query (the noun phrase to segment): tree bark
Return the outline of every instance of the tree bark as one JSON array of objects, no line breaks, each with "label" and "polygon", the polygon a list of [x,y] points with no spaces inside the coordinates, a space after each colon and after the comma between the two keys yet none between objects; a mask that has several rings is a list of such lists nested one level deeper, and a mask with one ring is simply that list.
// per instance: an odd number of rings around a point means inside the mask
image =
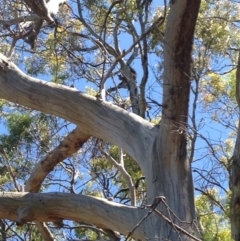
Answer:
[{"label": "tree bark", "polygon": [[[230,186],[232,193],[231,197],[230,212],[231,230],[233,239],[237,241],[240,241],[240,118],[239,116],[238,131],[238,132],[232,160],[231,167]],[[238,105],[239,109],[240,107],[240,52],[238,62],[236,74],[236,98]]]},{"label": "tree bark", "polygon": [[230,212],[231,228],[232,236],[234,240],[239,241],[240,241],[240,120],[239,118],[239,123],[237,139],[236,142],[233,156],[232,160],[231,171],[231,175],[230,184],[232,193],[231,198]]},{"label": "tree bark", "polygon": [[149,147],[151,147],[159,129],[154,125],[145,120],[140,117],[110,103],[105,102],[88,95],[82,93],[76,89],[58,84],[48,82],[27,76],[15,65],[0,53],[0,98],[34,109],[63,118],[79,126],[86,133],[90,136],[94,136],[116,144],[124,150],[135,159],[143,170],[148,167],[147,160],[151,150]]},{"label": "tree bark", "polygon": [[[5,99],[43,112],[61,117],[70,121],[78,125],[82,133],[81,140],[77,141],[76,145],[80,144],[91,135],[116,143],[131,155],[138,163],[143,171],[148,168],[148,161],[153,144],[159,128],[141,118],[107,102],[103,102],[93,97],[81,93],[74,89],[35,79],[27,76],[4,56],[0,54],[0,97]],[[93,213],[89,213],[85,216],[77,217],[71,217],[67,214],[68,207],[64,209],[64,215],[60,216],[57,210],[54,216],[49,216],[47,212],[43,217],[36,207],[29,206],[29,200],[25,199],[26,195],[14,193],[8,195],[4,192],[0,198],[0,217],[8,219],[15,220],[21,224],[28,221],[42,222],[68,219],[94,224],[106,229],[115,230],[124,234],[131,232],[147,211],[140,209],[135,209],[134,213],[131,212],[132,208],[122,205],[118,206],[112,202],[104,202],[104,213],[99,212],[99,216],[105,219],[104,215],[109,212],[113,213],[110,217],[114,219],[114,215],[120,216],[120,223],[124,223],[127,225],[122,228],[113,221],[103,222],[95,222],[99,218]],[[49,171],[53,168],[55,163],[59,161],[58,158],[62,159],[69,154],[72,150],[64,150],[66,140],[52,155],[48,156],[44,163],[37,165],[35,169],[40,170],[39,175],[33,175],[27,184],[27,190],[36,191],[39,187],[40,182]],[[72,207],[74,213],[76,213],[74,199],[77,195],[62,196],[61,200],[53,199],[57,197],[53,194],[49,194],[50,198],[61,206],[60,202],[68,202]],[[90,198],[87,202],[91,205],[92,210],[101,209],[101,205],[96,200],[92,203]],[[145,239],[144,233],[141,229],[131,236],[141,239]],[[34,199],[46,194],[29,194],[27,197],[34,201]],[[82,209],[85,209],[85,202],[78,202]],[[32,185],[36,177],[37,179],[36,185]],[[116,213],[116,207],[119,207],[119,213]],[[7,202],[11,196],[12,202]],[[46,201],[46,206],[51,205]],[[90,214],[91,219],[87,219]],[[130,219],[136,219],[134,222]],[[46,165],[45,169],[42,164]],[[81,210],[78,215],[83,211]]]},{"label": "tree bark", "polygon": [[44,181],[46,177],[54,168],[57,164],[65,160],[66,158],[71,156],[81,148],[84,143],[88,140],[90,136],[85,133],[80,129],[82,128],[77,128],[72,131],[72,132],[68,134],[60,144],[60,145],[56,147],[53,151],[49,152],[41,161],[36,164],[29,178],[26,182],[25,187],[25,191],[28,192],[37,192],[39,191],[43,181]]},{"label": "tree bark", "polygon": [[[26,182],[25,187],[25,192],[37,192],[40,190],[42,183],[45,179],[48,174],[54,169],[57,164],[65,160],[66,158],[71,156],[81,148],[84,143],[88,140],[90,136],[83,132],[81,128],[77,127],[65,137],[61,143],[53,150],[46,155],[41,161],[36,164],[29,178]],[[50,231],[45,223],[36,222],[36,227],[37,225],[38,230],[45,241],[53,241],[54,238]],[[62,227],[63,221],[58,221]],[[58,223],[54,223],[55,226]]]},{"label": "tree bark", "polygon": [[[188,0],[184,1],[176,0],[171,6],[166,27],[164,43],[164,63],[163,86],[163,98],[162,102],[163,108],[163,113],[159,131],[152,154],[152,168],[148,168],[149,172],[146,176],[147,180],[147,184],[153,187],[147,186],[150,200],[149,203],[157,196],[162,195],[166,197],[166,201],[174,214],[169,216],[169,210],[162,206],[165,214],[186,230],[198,236],[196,225],[193,184],[191,166],[187,157],[187,136],[186,138],[188,123],[188,110],[190,90],[191,72],[191,54],[193,43],[195,26],[200,5],[200,0]],[[175,230],[171,226],[167,226],[166,223],[158,218],[154,221],[159,227],[158,237],[171,237],[170,240],[179,240],[179,236],[184,240],[191,240]],[[183,224],[180,220],[183,220],[187,223]],[[176,215],[179,219],[178,221],[174,215]]]},{"label": "tree bark", "polygon": [[[101,198],[92,197],[81,195],[61,193],[53,192],[55,193],[9,193],[5,192],[0,194],[0,219],[8,219],[16,221],[19,226],[31,221],[49,222],[66,219],[91,224],[104,229],[116,230],[124,235],[128,235],[134,228],[145,214],[146,210],[139,208],[123,205]],[[136,229],[132,236],[137,239],[145,239],[143,231],[141,228]]]},{"label": "tree bark", "polygon": [[[66,219],[90,223],[103,228],[114,230],[127,235],[138,225],[132,236],[137,239],[193,240],[191,236],[176,229],[175,223],[191,234],[196,235],[194,197],[191,168],[191,164],[187,158],[186,140],[191,69],[191,53],[195,26],[201,0],[176,0],[172,2],[165,33],[164,55],[163,96],[163,114],[160,129],[138,116],[130,113],[118,107],[90,96],[81,93],[75,89],[64,86],[38,80],[27,76],[4,56],[0,54],[0,97],[27,107],[63,118],[79,126],[86,133],[116,144],[124,150],[135,159],[145,174],[148,194],[147,204],[152,204],[155,198],[160,195],[166,197],[168,207],[163,201],[155,206],[150,206],[150,212],[146,209],[129,207],[104,200],[80,195],[54,193],[48,194],[3,193],[0,199],[0,217],[15,220],[20,224],[30,221],[50,221]],[[173,224],[169,223],[155,212],[155,208],[162,212]]]},{"label": "tree bark", "polygon": [[32,11],[38,15],[38,16],[43,18],[44,19],[50,24],[54,22],[54,20],[50,13],[47,5],[45,0],[34,1],[28,0],[24,0],[24,1],[28,7],[30,7]]}]

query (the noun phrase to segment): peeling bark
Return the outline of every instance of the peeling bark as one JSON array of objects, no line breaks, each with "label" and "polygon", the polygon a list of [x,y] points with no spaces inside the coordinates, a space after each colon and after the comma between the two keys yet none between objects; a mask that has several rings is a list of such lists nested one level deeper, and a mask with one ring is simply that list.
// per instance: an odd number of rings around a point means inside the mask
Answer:
[{"label": "peeling bark", "polygon": [[[90,136],[86,134],[78,127],[66,136],[59,146],[45,156],[40,162],[36,164],[29,178],[26,182],[25,191],[30,192],[39,192],[41,185],[45,178],[54,168],[57,164],[61,162],[68,157],[72,156],[76,152],[80,149]],[[45,241],[53,241],[54,238],[50,231],[45,223],[35,222],[38,229]],[[59,222],[63,225],[62,221]],[[55,221],[54,225],[57,226]]]},{"label": "peeling bark", "polygon": [[25,191],[30,192],[38,192],[40,189],[42,183],[47,175],[53,170],[56,165],[66,159],[66,158],[71,156],[81,148],[83,144],[87,141],[90,136],[84,133],[80,128],[75,128],[72,132],[68,134],[65,138],[60,144],[60,145],[46,155],[40,162],[35,165],[35,167],[32,172],[31,175],[27,181],[25,187]]}]

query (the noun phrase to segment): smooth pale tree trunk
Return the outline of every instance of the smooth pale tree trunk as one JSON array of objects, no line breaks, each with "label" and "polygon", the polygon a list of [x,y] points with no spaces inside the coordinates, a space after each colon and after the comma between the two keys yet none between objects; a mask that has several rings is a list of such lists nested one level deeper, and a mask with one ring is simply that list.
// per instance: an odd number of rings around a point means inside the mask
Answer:
[{"label": "smooth pale tree trunk", "polygon": [[[188,112],[191,75],[191,55],[195,25],[200,5],[200,0],[189,1],[172,1],[171,9],[168,17],[164,42],[164,63],[163,86],[163,113],[158,136],[156,138],[152,153],[152,168],[150,171],[150,177],[147,181],[148,185],[149,196],[151,200],[158,195],[162,195],[166,197],[166,201],[171,209],[178,218],[187,222],[186,224],[178,222],[172,214],[172,219],[180,226],[192,233],[196,224],[193,184],[191,166],[187,157],[187,141],[186,137],[187,127]],[[170,240],[178,240],[179,233],[160,219],[156,220],[159,228],[158,237],[171,237]]]},{"label": "smooth pale tree trunk", "polygon": [[[39,222],[68,219],[89,223],[105,229],[114,230],[126,235],[131,234],[134,238],[144,240],[197,240],[198,233],[196,227],[193,186],[191,168],[187,155],[187,142],[186,138],[191,72],[191,55],[195,26],[201,0],[176,0],[171,2],[164,39],[163,107],[162,118],[159,128],[136,115],[130,113],[116,106],[83,94],[76,90],[52,83],[43,82],[25,75],[5,57],[0,54],[0,97],[7,100],[47,113],[61,117],[79,126],[88,135],[94,136],[116,144],[130,154],[140,166],[146,177],[147,190],[148,194],[147,201],[148,205],[145,209],[121,205],[101,199],[88,197],[81,195],[53,193],[49,194],[21,193],[1,193],[0,198],[0,218],[8,218],[22,224],[28,221],[39,221]],[[157,196],[164,196],[156,205],[152,205]]]}]

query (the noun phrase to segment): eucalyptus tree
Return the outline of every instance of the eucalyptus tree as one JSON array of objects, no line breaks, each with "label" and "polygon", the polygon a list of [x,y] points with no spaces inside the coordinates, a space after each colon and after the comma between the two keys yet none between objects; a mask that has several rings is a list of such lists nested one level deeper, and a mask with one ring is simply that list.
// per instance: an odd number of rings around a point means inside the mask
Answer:
[{"label": "eucalyptus tree", "polygon": [[[15,221],[19,226],[35,222],[38,229],[45,240],[52,240],[59,235],[60,239],[66,237],[64,232],[51,233],[47,222],[53,222],[62,229],[64,219],[74,221],[69,223],[90,230],[95,230],[98,235],[91,239],[100,239],[102,234],[111,239],[119,239],[119,234],[138,239],[200,240],[201,232],[195,211],[193,179],[191,165],[194,160],[194,151],[199,127],[196,123],[194,108],[191,116],[192,128],[188,123],[191,87],[195,98],[193,107],[198,103],[198,92],[203,98],[203,105],[210,106],[204,86],[199,84],[200,79],[211,83],[209,93],[219,89],[216,78],[222,83],[219,73],[210,68],[215,57],[223,50],[218,44],[213,42],[214,34],[223,42],[231,42],[225,27],[211,19],[212,37],[208,32],[207,20],[212,10],[218,17],[225,8],[225,16],[232,24],[231,5],[220,7],[210,1],[202,3],[199,19],[197,23],[200,5],[200,0],[180,0],[165,2],[153,10],[157,3],[149,1],[70,1],[60,6],[58,15],[53,16],[41,5],[25,0],[20,3],[3,1],[1,27],[2,25],[2,39],[0,63],[0,92],[2,115],[12,110],[13,116],[7,121],[13,137],[20,132],[21,139],[4,139],[1,148],[2,159],[7,165],[3,173],[10,176],[8,180],[15,192],[2,192],[0,199],[0,218]],[[74,186],[76,177],[81,175],[75,168],[81,168],[82,162],[77,167],[75,161],[87,150],[86,158],[94,179],[101,183],[103,191],[102,197],[91,189],[85,190],[84,194],[77,192]],[[23,149],[32,153],[24,152],[24,157],[35,155],[36,164],[27,161],[29,175],[25,179],[25,193],[19,186],[15,171],[12,166],[13,156],[22,153]],[[66,170],[64,178],[69,184],[64,192],[36,193],[52,184],[51,175],[53,170]],[[118,184],[123,179],[129,195],[124,196],[124,188],[114,195],[109,184],[109,179]],[[158,69],[149,74],[153,53],[159,57]],[[213,183],[214,174],[207,178],[195,168],[195,178],[202,177],[199,182],[206,179]],[[141,197],[137,196],[139,186],[144,179],[147,191]],[[72,128],[72,124],[77,125],[74,130],[67,132],[63,139],[57,137],[62,135],[64,127]],[[91,85],[86,94],[79,91],[85,83]],[[128,205],[115,202],[120,192],[120,202],[127,200]],[[211,141],[200,135],[211,150]],[[152,80],[153,75],[158,81],[158,88]],[[225,171],[229,172],[230,159]],[[213,159],[220,160],[219,156],[213,155]],[[80,236],[87,235],[78,230]],[[33,142],[38,143],[33,150]],[[51,77],[48,81],[40,80]],[[1,181],[6,184],[7,178]],[[26,144],[21,146],[23,139]],[[11,148],[11,142],[15,149]],[[118,172],[122,177],[118,178]],[[133,163],[131,157],[137,164]]]}]

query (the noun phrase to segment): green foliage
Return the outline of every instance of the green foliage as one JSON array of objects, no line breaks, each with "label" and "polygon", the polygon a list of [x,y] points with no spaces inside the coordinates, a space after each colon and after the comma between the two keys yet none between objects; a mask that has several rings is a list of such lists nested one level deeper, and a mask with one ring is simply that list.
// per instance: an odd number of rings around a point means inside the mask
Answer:
[{"label": "green foliage", "polygon": [[[112,196],[122,189],[123,191],[118,194],[117,198],[123,201],[130,198],[129,192],[128,185],[126,180],[121,173],[103,154],[100,157],[92,159],[90,164],[91,168],[91,176],[95,176],[99,177],[104,176],[104,180],[105,186],[102,188],[107,188],[113,186],[118,188],[112,194]],[[145,182],[139,180],[143,175],[138,165],[129,155],[125,153],[124,156],[124,167],[127,172],[132,178],[134,185],[138,182],[137,193],[137,197],[139,204],[143,201],[146,193],[146,189]],[[116,146],[110,146],[109,153],[114,160],[119,163],[119,148]]]},{"label": "green foliage", "polygon": [[[206,195],[204,194],[199,195],[196,199],[196,205],[198,216],[200,220],[200,229],[202,236],[203,241],[218,241],[222,240],[227,241],[232,241],[231,234],[230,224],[229,219],[229,196],[223,198],[219,196],[218,191],[213,189],[206,191]],[[221,205],[222,209],[219,208],[219,202]]]},{"label": "green foliage", "polygon": [[212,1],[203,1],[201,5],[197,26],[196,31],[196,36],[201,43],[201,47],[203,47],[207,49],[211,49],[211,52],[218,54],[223,51],[223,46],[228,46],[228,44],[236,44],[236,38],[239,34],[238,28],[228,23],[231,22],[239,18],[239,9],[237,4],[231,3],[227,1],[221,1],[217,4]]},{"label": "green foliage", "polygon": [[[152,49],[158,48],[158,47],[162,45],[162,42],[164,38],[164,31],[166,26],[166,22],[164,22],[164,24],[159,23],[159,24],[154,27],[153,31],[151,31],[150,40],[150,45]],[[164,7],[158,7],[155,11],[154,13],[153,22],[156,21],[161,15],[163,18],[164,14]]]},{"label": "green foliage", "polygon": [[31,238],[31,240],[36,241],[44,241],[43,237],[41,235],[35,225],[28,224],[24,227],[19,227],[18,225],[17,230],[18,234],[22,234],[26,235],[26,236]]},{"label": "green foliage", "polygon": [[216,73],[211,73],[206,76],[206,79],[203,79],[201,83],[202,92],[204,104],[208,105],[211,103],[217,102],[219,99],[225,96],[232,99],[230,100],[235,103],[235,71],[231,71],[231,72],[225,75],[223,75]]},{"label": "green foliage", "polygon": [[25,114],[16,113],[15,115],[13,112],[13,114],[7,117],[7,127],[9,131],[10,134],[7,139],[8,144],[9,148],[11,146],[17,146],[19,142],[19,141],[23,140],[27,142],[25,143],[31,143],[33,140],[31,134],[30,135],[29,130],[32,120],[32,118],[28,115],[24,113]]},{"label": "green foliage", "polygon": [[5,124],[10,134],[1,136],[1,140],[3,144],[6,151],[13,154],[19,147],[23,145],[29,150],[32,148],[32,144],[37,142],[39,147],[39,151],[47,151],[51,142],[50,133],[51,123],[53,124],[52,127],[54,127],[54,122],[51,121],[52,117],[48,117],[42,114],[31,115],[28,111],[22,111],[24,112],[13,113],[6,118]]},{"label": "green foliage", "polygon": [[100,232],[96,233],[98,232],[95,232],[85,225],[82,225],[82,227],[77,228],[73,231],[75,231],[75,235],[80,238],[82,239],[89,240],[97,240],[98,236]]},{"label": "green foliage", "polygon": [[[141,177],[143,176],[141,170],[135,161],[126,153],[124,155],[124,166],[126,170],[132,178],[134,183]],[[110,154],[115,160],[119,160],[119,149],[117,146],[113,146],[110,150]],[[127,186],[126,181],[121,175],[115,180],[115,183],[122,188]]]}]

